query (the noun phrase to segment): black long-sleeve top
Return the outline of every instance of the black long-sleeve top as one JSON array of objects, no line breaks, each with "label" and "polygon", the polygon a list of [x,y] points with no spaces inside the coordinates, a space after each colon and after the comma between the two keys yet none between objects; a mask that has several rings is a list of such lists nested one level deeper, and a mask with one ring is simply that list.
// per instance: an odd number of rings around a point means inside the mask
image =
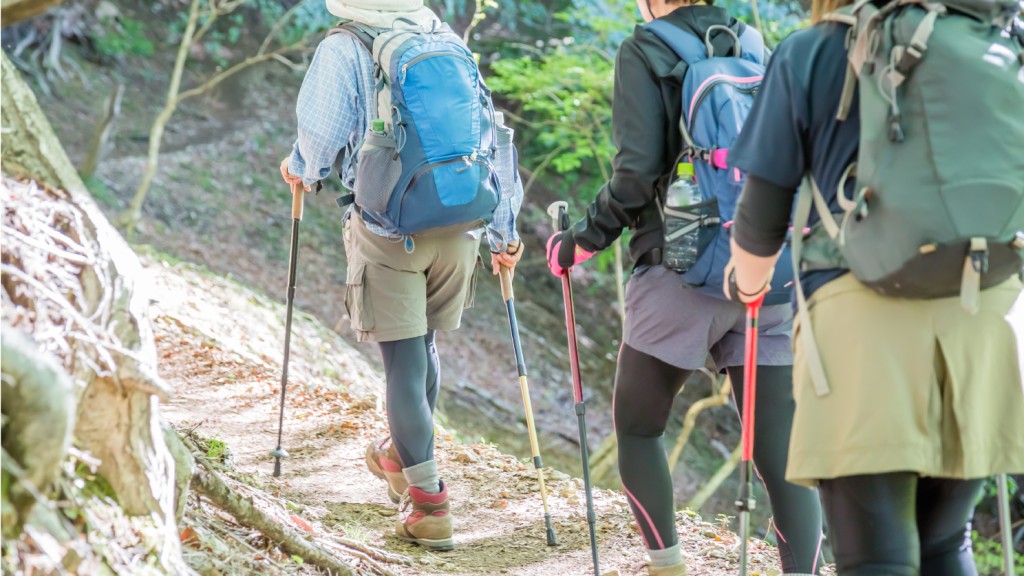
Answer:
[{"label": "black long-sleeve top", "polygon": [[[679,127],[682,85],[687,66],[665,43],[641,26],[620,47],[616,60],[613,99],[612,134],[617,153],[614,158],[612,179],[603,186],[584,217],[573,225],[563,244],[560,255],[567,255],[569,260],[576,244],[589,251],[603,250],[613,243],[627,227],[635,230],[628,250],[634,260],[663,244],[662,226],[654,200],[664,196],[683,146]],[[725,25],[741,36],[746,25],[728,15],[724,9],[711,6],[690,6],[677,9],[662,19],[702,37],[712,25]],[[733,41],[725,31],[714,30],[711,42],[717,53],[724,54],[733,48]]]}]

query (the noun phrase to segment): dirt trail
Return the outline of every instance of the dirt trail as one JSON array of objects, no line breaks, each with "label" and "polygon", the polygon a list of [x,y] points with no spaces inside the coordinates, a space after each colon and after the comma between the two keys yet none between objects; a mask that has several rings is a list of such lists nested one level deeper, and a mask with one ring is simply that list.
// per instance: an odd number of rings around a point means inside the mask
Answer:
[{"label": "dirt trail", "polygon": [[[296,315],[284,444],[290,455],[280,479],[273,478],[270,451],[276,444],[276,433],[283,308],[231,281],[201,273],[190,264],[146,263],[155,284],[153,309],[162,374],[176,389],[174,400],[164,408],[168,419],[180,428],[195,428],[198,434],[223,441],[230,449],[235,471],[255,479],[255,483],[300,505],[299,514],[318,528],[387,550],[411,562],[387,567],[396,574],[535,575],[585,575],[591,573],[582,481],[547,468],[546,475],[559,546],[547,547],[535,475],[524,462],[526,455],[506,456],[492,446],[462,443],[443,430],[438,433],[437,460],[451,492],[455,530],[456,551],[434,554],[390,536],[398,512],[387,496],[383,484],[368,472],[363,462],[366,443],[387,433],[380,376],[360,352],[306,314]],[[643,574],[643,544],[630,515],[624,495],[615,491],[595,491],[602,569],[618,568],[623,575]],[[691,575],[734,574],[737,570],[736,537],[718,524],[709,523],[690,513],[680,513],[678,518]],[[756,542],[752,575],[778,575],[774,548]]]}]

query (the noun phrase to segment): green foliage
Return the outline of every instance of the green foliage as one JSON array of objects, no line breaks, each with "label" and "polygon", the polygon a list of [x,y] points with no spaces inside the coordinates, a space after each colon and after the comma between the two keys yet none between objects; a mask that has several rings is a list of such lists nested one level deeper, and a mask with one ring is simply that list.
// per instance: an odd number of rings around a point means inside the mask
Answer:
[{"label": "green foliage", "polygon": [[[618,16],[608,15],[590,19],[586,42],[573,37],[553,41],[541,49],[520,58],[499,60],[490,65],[494,76],[490,82],[495,91],[517,102],[520,113],[513,119],[526,136],[520,139],[524,165],[534,170],[532,180],[543,176],[548,167],[563,177],[566,186],[581,191],[580,200],[587,202],[593,198],[600,184],[610,176],[610,162],[615,150],[611,140],[611,106],[614,77],[614,50],[610,38],[627,30],[633,10],[620,9]],[[556,16],[559,20],[570,22],[582,20],[580,10],[574,10]]]},{"label": "green foliage", "polygon": [[217,439],[210,439],[208,445],[206,452],[207,458],[214,460],[218,459],[226,452],[227,448],[226,444],[224,442]]},{"label": "green foliage", "polygon": [[[322,0],[301,0],[300,5],[296,8],[295,12],[283,27],[278,37],[281,44],[288,45],[293,44],[304,38],[308,38],[327,31],[337,23],[337,18],[326,11]],[[266,23],[274,22],[283,15],[283,11],[279,14],[271,8],[265,8],[264,5],[270,5],[280,8],[279,4],[273,0],[260,0],[260,17]]]},{"label": "green foliage", "polygon": [[123,16],[115,20],[114,18],[100,20],[98,32],[92,38],[98,52],[104,57],[113,58],[125,56],[151,56],[155,51],[153,43],[145,36],[144,26],[141,21]]},{"label": "green foliage", "polygon": [[538,171],[550,164],[560,175],[585,168],[592,172],[600,172],[602,162],[606,167],[612,152],[609,130],[611,111],[612,63],[606,55],[568,45],[559,47],[539,59],[525,58],[498,61],[491,66],[497,77],[491,82],[495,90],[521,102],[523,114],[520,121],[533,136],[528,145],[527,163],[536,166]]},{"label": "green foliage", "polygon": [[[773,47],[791,33],[806,24],[809,15],[803,10],[798,2],[791,0],[779,0],[775,1],[759,0],[758,4],[760,21],[762,27],[761,31],[768,46]],[[754,25],[753,10],[751,0],[717,0],[716,5],[724,8],[731,14],[750,25]]]},{"label": "green foliage", "polygon": [[[979,575],[993,576],[1003,574],[1003,548],[1001,542],[997,539],[981,538],[977,531],[972,531],[972,537],[974,544],[974,556]],[[1014,551],[1014,574],[1024,574],[1024,554]]]}]

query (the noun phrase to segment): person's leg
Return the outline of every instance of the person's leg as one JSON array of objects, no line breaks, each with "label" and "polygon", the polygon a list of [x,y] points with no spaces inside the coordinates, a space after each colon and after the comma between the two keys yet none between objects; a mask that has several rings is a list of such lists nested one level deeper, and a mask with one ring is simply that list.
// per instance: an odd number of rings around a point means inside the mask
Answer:
[{"label": "person's leg", "polygon": [[[757,370],[757,386],[754,424],[754,463],[769,496],[782,567],[785,574],[817,574],[822,536],[821,505],[816,491],[786,482],[785,476],[791,429],[795,407],[792,395],[792,366],[760,366]],[[745,397],[743,367],[739,366],[727,369],[732,384],[737,409],[741,415]]]},{"label": "person's leg", "polygon": [[437,469],[433,458],[434,430],[431,407],[428,398],[426,384],[428,372],[428,355],[425,340],[423,336],[396,341],[380,343],[387,385],[387,411],[392,440],[403,465],[403,472],[410,485],[415,486],[428,493],[436,493],[440,490]]},{"label": "person's leg", "polygon": [[977,576],[978,572],[973,559],[971,537],[971,520],[977,499],[984,486],[984,480],[961,480],[930,478],[921,478],[918,483],[917,500],[917,523],[919,528],[921,552],[921,574],[929,576]]},{"label": "person's leg", "polygon": [[821,481],[819,486],[839,576],[919,576],[921,551],[916,513],[918,477],[915,473],[902,472],[881,474],[849,476]]},{"label": "person's leg", "polygon": [[437,399],[440,387],[441,374],[439,357],[435,341],[436,334],[436,330],[428,330],[425,339],[427,359],[426,392],[426,397],[432,415],[436,407]]},{"label": "person's leg", "polygon": [[692,372],[675,367],[623,344],[619,354],[613,399],[613,417],[618,443],[620,477],[634,516],[649,550],[652,567],[678,565],[682,562],[675,525],[675,511],[672,481],[663,442],[663,435],[675,396]]}]

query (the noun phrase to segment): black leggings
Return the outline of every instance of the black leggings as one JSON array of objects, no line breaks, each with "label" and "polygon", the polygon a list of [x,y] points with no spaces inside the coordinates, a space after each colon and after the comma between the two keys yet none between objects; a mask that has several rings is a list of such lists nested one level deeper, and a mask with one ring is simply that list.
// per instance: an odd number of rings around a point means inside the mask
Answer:
[{"label": "black leggings", "polygon": [[379,343],[383,361],[387,386],[386,396],[388,421],[393,442],[402,461],[403,467],[411,467],[433,459],[434,443],[433,411],[436,405],[440,382],[440,367],[435,342],[435,332],[431,330],[425,336],[396,341]]},{"label": "black leggings", "polygon": [[835,554],[839,576],[977,576],[970,542],[970,519],[985,480],[956,480],[919,477],[916,473],[901,472],[881,474],[852,476],[820,481],[820,490],[830,529],[830,538]]},{"label": "black leggings", "polygon": [[[613,415],[619,447],[619,468],[621,479],[633,512],[649,549],[665,549],[677,543],[672,482],[663,442],[663,436],[675,396],[693,372],[675,367],[623,344],[619,354],[615,385]],[[821,538],[821,507],[815,491],[785,482],[785,476],[789,439],[794,407],[791,390],[792,367],[758,366],[758,391],[756,401],[754,460],[770,499],[777,533],[782,566],[785,573],[817,574]],[[743,404],[743,371],[741,367],[727,368],[740,411]]]}]

